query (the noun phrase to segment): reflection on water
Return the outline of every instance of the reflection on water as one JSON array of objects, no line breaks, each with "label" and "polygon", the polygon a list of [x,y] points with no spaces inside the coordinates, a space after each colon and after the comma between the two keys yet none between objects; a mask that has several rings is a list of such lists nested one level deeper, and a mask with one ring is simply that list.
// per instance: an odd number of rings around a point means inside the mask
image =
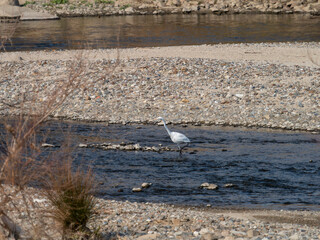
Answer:
[{"label": "reflection on water", "polygon": [[171,15],[123,16],[71,18],[64,18],[60,20],[50,21],[31,21],[21,22],[17,30],[13,39],[13,46],[7,46],[7,50],[23,50],[46,49],[50,48],[63,49],[68,48],[73,49],[86,47],[93,48],[136,47],[180,45],[246,42],[268,42],[291,41],[319,41],[320,37],[319,24],[320,26],[320,17],[312,17],[304,15],[224,15],[220,16],[208,14],[206,15]]}]

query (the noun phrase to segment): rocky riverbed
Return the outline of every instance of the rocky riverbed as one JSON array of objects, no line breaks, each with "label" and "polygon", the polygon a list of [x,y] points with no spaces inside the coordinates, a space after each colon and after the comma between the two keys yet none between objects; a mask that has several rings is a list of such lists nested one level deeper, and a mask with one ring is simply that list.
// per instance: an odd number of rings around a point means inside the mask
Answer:
[{"label": "rocky riverbed", "polygon": [[[225,45],[172,47],[144,49],[102,50],[83,51],[81,56],[87,60],[86,68],[81,78],[91,83],[89,88],[79,88],[77,93],[55,112],[53,117],[77,120],[96,121],[104,121],[110,123],[144,123],[154,124],[158,116],[164,116],[170,124],[220,125],[275,128],[295,130],[305,130],[319,132],[320,128],[319,116],[320,112],[320,69],[317,64],[320,45],[316,43],[283,44],[229,44]],[[17,103],[22,96],[27,96],[30,91],[37,92],[36,104],[45,103],[48,92],[55,88],[58,79],[67,78],[70,71],[70,65],[76,61],[76,55],[80,51],[66,51],[50,52],[42,51],[26,53],[1,53],[0,58],[1,80],[0,91],[1,98],[0,115],[8,115],[17,113],[16,109],[9,108],[3,102],[7,104]]]},{"label": "rocky riverbed", "polygon": [[[247,240],[260,240],[283,239],[297,240],[304,239],[320,239],[319,220],[320,216],[320,212],[298,211],[278,211],[246,209],[224,209],[214,208],[210,206],[204,207],[187,207],[153,203],[142,203],[97,199],[97,203],[94,217],[87,226],[92,230],[97,232],[104,239],[120,239],[124,240],[135,239],[143,240],[158,239],[181,239],[208,240],[217,239],[234,240],[238,239]],[[5,188],[7,196],[15,196],[12,201],[8,206],[7,216],[19,227],[20,236],[26,238],[32,236],[44,236],[45,233],[55,239],[61,238],[61,233],[58,229],[58,225],[55,225],[52,218],[48,217],[52,208],[50,203],[39,190],[28,188],[17,193],[11,188]],[[25,203],[27,203],[29,212],[27,212]]]},{"label": "rocky riverbed", "polygon": [[164,204],[138,203],[110,201],[99,201],[98,206],[103,208],[95,222],[104,223],[107,231],[107,235],[116,236],[120,239],[200,239],[204,240],[221,239],[231,240],[240,239],[262,240],[277,239],[320,239],[319,233],[318,224],[319,212],[299,212],[258,210],[232,209],[217,209],[209,207],[203,208],[196,208],[169,206]]}]

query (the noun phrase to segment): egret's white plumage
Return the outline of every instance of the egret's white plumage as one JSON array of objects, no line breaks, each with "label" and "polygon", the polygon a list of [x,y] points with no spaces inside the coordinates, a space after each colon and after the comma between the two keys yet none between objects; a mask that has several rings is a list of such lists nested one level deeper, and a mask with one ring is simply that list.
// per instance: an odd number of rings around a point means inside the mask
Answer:
[{"label": "egret's white plumage", "polygon": [[[184,134],[177,132],[171,132],[166,125],[166,124],[165,120],[161,117],[156,118],[159,120],[162,120],[164,124],[164,126],[170,137],[172,141],[172,142],[176,143],[179,149],[181,155],[181,153],[182,149],[187,146],[188,146],[190,142],[189,138],[187,138]],[[187,144],[183,146],[181,147],[180,145],[182,144]]]}]

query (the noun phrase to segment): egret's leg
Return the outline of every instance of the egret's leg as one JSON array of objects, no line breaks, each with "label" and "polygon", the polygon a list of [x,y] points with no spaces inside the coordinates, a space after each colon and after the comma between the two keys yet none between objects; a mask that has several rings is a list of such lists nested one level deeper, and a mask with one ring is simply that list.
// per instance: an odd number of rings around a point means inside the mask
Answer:
[{"label": "egret's leg", "polygon": [[180,155],[182,154],[182,149],[178,143],[177,145],[179,149]]},{"label": "egret's leg", "polygon": [[182,148],[182,149],[189,146],[189,143],[186,143]]}]

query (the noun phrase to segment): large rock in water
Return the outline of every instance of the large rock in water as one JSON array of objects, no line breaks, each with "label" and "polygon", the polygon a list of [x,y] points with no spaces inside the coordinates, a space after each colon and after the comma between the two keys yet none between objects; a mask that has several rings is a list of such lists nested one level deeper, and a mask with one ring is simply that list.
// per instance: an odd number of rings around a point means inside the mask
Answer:
[{"label": "large rock in water", "polygon": [[17,0],[0,0],[0,18],[19,18],[20,16],[20,20],[45,20],[58,19],[57,15],[53,15],[48,13],[49,12],[38,12],[26,7],[20,7],[19,5],[19,1]]}]

